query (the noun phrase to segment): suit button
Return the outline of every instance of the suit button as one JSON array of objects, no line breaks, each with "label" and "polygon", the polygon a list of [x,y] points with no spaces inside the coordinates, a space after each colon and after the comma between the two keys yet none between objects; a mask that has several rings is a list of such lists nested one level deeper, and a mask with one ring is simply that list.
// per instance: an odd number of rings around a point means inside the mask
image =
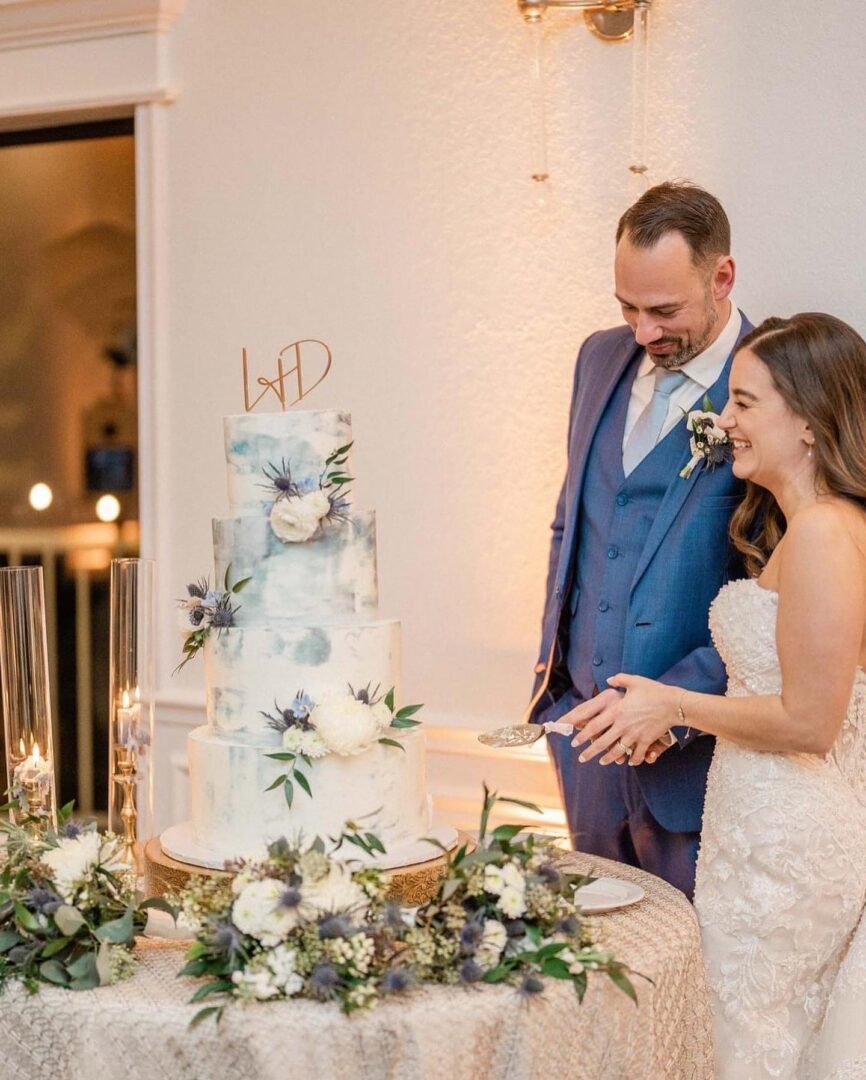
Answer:
[{"label": "suit button", "polygon": [[625,506],[629,500],[628,495],[624,493],[621,493],[616,496],[616,505],[620,507]]},{"label": "suit button", "polygon": [[601,600],[598,604],[598,610],[601,612],[608,612],[610,604],[605,600]]},{"label": "suit button", "polygon": [[603,661],[603,657],[596,655],[592,657],[592,662],[594,666],[600,666]]},{"label": "suit button", "polygon": [[557,599],[561,599],[563,595],[563,590],[562,586],[557,585],[555,589],[555,595]]},{"label": "suit button", "polygon": [[614,559],[619,555],[618,548],[614,546],[610,546],[607,550],[607,557],[610,559]]}]

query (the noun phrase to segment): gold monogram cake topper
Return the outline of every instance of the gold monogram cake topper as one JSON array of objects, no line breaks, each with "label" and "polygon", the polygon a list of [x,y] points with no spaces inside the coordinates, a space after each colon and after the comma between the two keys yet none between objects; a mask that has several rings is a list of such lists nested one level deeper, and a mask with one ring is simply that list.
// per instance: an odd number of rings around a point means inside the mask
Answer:
[{"label": "gold monogram cake topper", "polygon": [[[277,357],[277,377],[271,380],[259,375],[255,383],[264,388],[254,401],[250,401],[248,362],[247,350],[243,347],[243,375],[245,412],[251,412],[268,393],[273,392],[277,397],[283,411],[297,404],[322,382],[329,373],[332,362],[331,350],[325,343],[317,339],[301,339],[281,349]],[[303,377],[302,345],[317,346],[324,350],[324,367],[316,381],[310,387],[305,387]],[[297,391],[297,396],[287,402],[287,395],[286,381],[294,375],[293,386]],[[294,366],[286,370],[284,357],[292,351],[294,352]]]}]

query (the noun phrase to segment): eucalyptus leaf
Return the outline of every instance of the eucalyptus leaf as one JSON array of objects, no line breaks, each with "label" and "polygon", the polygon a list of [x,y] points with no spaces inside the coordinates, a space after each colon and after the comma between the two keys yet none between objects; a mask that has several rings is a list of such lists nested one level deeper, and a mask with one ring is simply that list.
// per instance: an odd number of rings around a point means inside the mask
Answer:
[{"label": "eucalyptus leaf", "polygon": [[14,913],[16,922],[24,929],[32,933],[43,933],[44,929],[40,924],[35,915],[28,910],[23,904],[16,902],[14,905]]},{"label": "eucalyptus leaf", "polygon": [[123,916],[102,925],[94,931],[95,937],[100,941],[122,944],[128,943],[133,937],[134,929],[132,908],[128,908]]},{"label": "eucalyptus leaf", "polygon": [[60,937],[52,940],[47,943],[40,952],[43,959],[47,959],[54,956],[68,946],[72,942],[72,937]]},{"label": "eucalyptus leaf", "polygon": [[176,923],[178,915],[178,909],[163,897],[155,896],[143,900],[139,905],[139,909],[144,910],[151,909],[163,911],[172,917]]},{"label": "eucalyptus leaf", "polygon": [[394,699],[395,691],[393,686],[386,694],[384,699],[384,703],[390,712],[394,713]]},{"label": "eucalyptus leaf", "polygon": [[215,993],[226,993],[232,990],[233,986],[233,982],[226,980],[219,980],[219,981],[208,983],[199,988],[190,1000],[190,1003],[196,1003]]},{"label": "eucalyptus leaf", "polygon": [[74,935],[81,926],[85,925],[86,921],[80,910],[75,907],[68,905],[61,905],[55,912],[53,917],[58,930],[65,936],[70,937]]},{"label": "eucalyptus leaf", "polygon": [[403,707],[396,712],[396,719],[405,719],[414,715],[424,707],[423,704],[416,704]]},{"label": "eucalyptus leaf", "polygon": [[12,930],[0,931],[0,954],[5,953],[23,940],[21,936],[16,932]]},{"label": "eucalyptus leaf", "polygon": [[50,959],[41,963],[39,967],[39,971],[42,978],[49,982],[59,985],[65,986],[69,984],[70,979],[64,966],[57,960]]},{"label": "eucalyptus leaf", "polygon": [[112,977],[110,959],[110,949],[111,947],[107,941],[103,941],[100,945],[96,958],[96,967],[100,985],[104,986],[109,985],[112,981]]},{"label": "eucalyptus leaf", "polygon": [[284,783],[287,778],[287,774],[284,773],[277,777],[264,791],[269,791],[274,790]]},{"label": "eucalyptus leaf", "polygon": [[390,727],[397,729],[404,729],[419,726],[421,722],[407,718],[401,718],[398,713],[392,719]]},{"label": "eucalyptus leaf", "polygon": [[249,576],[239,581],[229,590],[234,594],[240,593],[252,580],[252,576]]},{"label": "eucalyptus leaf", "polygon": [[291,762],[295,760],[296,756],[294,753],[286,751],[282,751],[264,755],[268,758],[282,762]]},{"label": "eucalyptus leaf", "polygon": [[612,982],[630,997],[637,1004],[637,995],[634,987],[627,975],[624,969],[617,967],[609,969],[608,974]]},{"label": "eucalyptus leaf", "polygon": [[99,977],[97,969],[95,955],[91,952],[87,952],[65,967],[72,978],[70,988],[76,990],[92,989],[99,985]]},{"label": "eucalyptus leaf", "polygon": [[517,824],[504,824],[495,828],[491,834],[492,840],[499,843],[513,839],[525,826]]},{"label": "eucalyptus leaf", "polygon": [[294,792],[293,784],[290,779],[286,778],[284,782],[284,793],[287,804],[290,810],[293,804]]}]

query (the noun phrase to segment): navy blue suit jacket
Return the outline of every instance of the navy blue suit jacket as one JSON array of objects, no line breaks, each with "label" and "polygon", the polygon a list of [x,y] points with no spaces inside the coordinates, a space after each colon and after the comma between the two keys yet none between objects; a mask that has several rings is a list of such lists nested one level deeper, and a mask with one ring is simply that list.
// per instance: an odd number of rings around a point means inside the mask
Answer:
[{"label": "navy blue suit jacket", "polygon": [[[632,580],[620,670],[701,692],[724,694],[727,680],[724,665],[712,644],[708,627],[708,607],[724,582],[745,572],[728,539],[728,523],[745,490],[726,463],[709,470],[701,463],[686,480],[677,474],[691,457],[685,421],[672,436],[682,441],[681,459],[657,511]],[[612,393],[639,350],[630,327],[625,326],[594,333],[581,347],[576,365],[569,423],[567,472],[554,517],[541,642],[529,718],[534,723],[558,718],[580,703],[565,665],[567,622],[563,609],[572,577],[582,485],[586,482],[586,461],[596,428]],[[671,831],[697,831],[700,827],[706,780],[715,740],[684,728],[674,728],[679,742],[652,764],[635,769],[647,805],[662,826]],[[720,412],[726,400],[731,353],[713,393],[713,406]],[[740,338],[753,327],[744,316]]]}]

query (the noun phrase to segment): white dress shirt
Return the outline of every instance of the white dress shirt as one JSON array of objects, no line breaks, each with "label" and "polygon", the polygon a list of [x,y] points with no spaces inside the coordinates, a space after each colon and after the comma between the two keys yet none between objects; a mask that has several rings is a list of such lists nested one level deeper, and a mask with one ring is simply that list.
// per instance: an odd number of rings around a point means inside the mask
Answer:
[{"label": "white dress shirt", "polygon": [[[734,348],[741,330],[742,316],[732,301],[728,321],[716,340],[702,352],[679,369],[688,376],[684,383],[671,394],[668,411],[659,438],[658,442],[684,418],[684,413],[699,405],[705,393],[719,378],[727,358]],[[654,375],[656,364],[645,351],[631,390],[623,440],[623,449],[638,418],[652,398],[655,382]],[[721,412],[727,399],[727,387],[723,399],[712,403],[714,412]]]}]

